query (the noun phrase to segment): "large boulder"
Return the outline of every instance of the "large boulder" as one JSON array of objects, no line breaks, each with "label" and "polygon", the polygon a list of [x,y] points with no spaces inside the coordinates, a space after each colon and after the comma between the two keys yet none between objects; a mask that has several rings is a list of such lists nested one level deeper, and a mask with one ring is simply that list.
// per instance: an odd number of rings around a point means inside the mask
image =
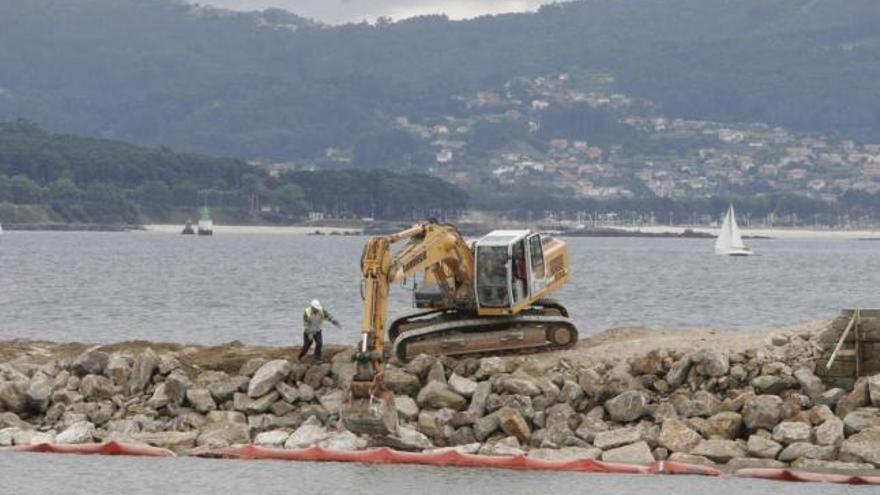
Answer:
[{"label": "large boulder", "polygon": [[395,405],[399,417],[407,421],[411,421],[418,417],[420,410],[416,402],[412,397],[400,395],[395,397]]},{"label": "large boulder", "polygon": [[86,421],[80,421],[71,425],[55,437],[55,443],[64,444],[79,444],[92,442],[95,431],[95,425]]},{"label": "large boulder", "polygon": [[714,415],[705,420],[702,424],[701,433],[710,438],[714,437],[731,440],[738,438],[743,424],[742,416],[738,413],[730,411],[725,411]]},{"label": "large boulder", "polygon": [[871,403],[874,406],[880,407],[880,373],[872,376],[867,379],[868,396]]},{"label": "large boulder", "polygon": [[262,365],[255,373],[249,383],[247,392],[249,397],[254,398],[260,397],[266,394],[289,375],[291,371],[290,363],[286,360],[278,359],[269,361]]},{"label": "large boulder", "polygon": [[512,364],[510,361],[500,357],[487,357],[480,360],[479,367],[476,373],[478,379],[484,379],[492,376],[512,372]]},{"label": "large boulder", "polygon": [[813,472],[831,471],[836,472],[862,472],[874,469],[874,465],[870,463],[861,463],[834,461],[825,461],[814,459],[804,458],[800,458],[791,463],[791,467],[798,470]]},{"label": "large boulder", "polygon": [[177,451],[188,449],[194,447],[199,436],[200,431],[190,431],[184,432],[169,431],[165,432],[152,432],[132,433],[129,436],[136,441],[162,448],[165,448]]},{"label": "large boulder", "polygon": [[586,460],[592,460],[597,459],[602,455],[602,450],[597,448],[581,447],[564,447],[557,449],[552,449],[544,448],[532,449],[527,453],[528,457],[549,461],[563,461]]},{"label": "large boulder", "polygon": [[329,363],[315,365],[310,367],[306,373],[302,381],[314,389],[317,389],[321,387],[324,378],[328,377],[332,369],[332,365]]},{"label": "large boulder", "polygon": [[807,368],[800,368],[794,372],[794,376],[797,380],[804,394],[813,399],[821,396],[825,392],[826,388],[821,379],[814,374],[813,371]]},{"label": "large boulder", "polygon": [[315,416],[311,417],[296,430],[294,431],[286,441],[284,445],[287,449],[305,448],[317,444],[331,435]]},{"label": "large boulder", "polygon": [[417,395],[421,386],[418,376],[408,373],[401,369],[389,367],[384,371],[383,382],[387,388],[397,395],[407,395],[413,397]]},{"label": "large boulder", "polygon": [[841,458],[845,455],[850,456],[865,462],[869,462],[880,468],[880,427],[875,427],[864,430],[848,438],[842,443],[840,448]]},{"label": "large boulder", "polygon": [[846,433],[851,434],[856,433],[869,428],[880,427],[880,409],[876,408],[860,408],[846,414],[843,421]]},{"label": "large boulder", "polygon": [[474,435],[478,441],[483,441],[493,433],[500,427],[500,422],[497,411],[482,417],[476,420],[473,425],[473,431]]},{"label": "large boulder", "polygon": [[132,370],[131,376],[128,383],[130,394],[135,395],[141,393],[150,381],[152,377],[159,365],[160,359],[151,348],[146,348],[138,357],[135,365]]},{"label": "large boulder", "polygon": [[815,432],[816,442],[820,445],[825,445],[838,446],[844,439],[844,425],[842,421],[836,417],[829,418],[816,428]]},{"label": "large boulder", "polygon": [[433,448],[433,445],[427,436],[409,427],[399,426],[395,435],[387,437],[381,439],[382,443],[394,449],[408,451],[421,451],[427,449]]},{"label": "large boulder", "polygon": [[132,364],[130,360],[124,356],[114,352],[110,357],[103,371],[104,375],[111,379],[118,386],[128,389],[128,384],[132,371]]},{"label": "large boulder", "polygon": [[625,445],[636,443],[641,440],[641,433],[639,429],[635,427],[622,428],[606,431],[596,433],[593,442],[594,447],[604,450],[607,450]]},{"label": "large boulder", "polygon": [[760,428],[771,430],[781,421],[783,401],[780,397],[773,395],[759,395],[747,400],[743,407],[743,420],[747,428],[753,431]]},{"label": "large boulder", "polygon": [[809,425],[801,422],[785,421],[780,423],[773,429],[772,436],[773,440],[782,444],[786,445],[798,442],[810,442],[812,435],[812,431]]},{"label": "large boulder", "polygon": [[449,387],[455,392],[464,397],[469,398],[473,395],[477,387],[477,382],[468,378],[459,375],[454,372],[448,380]]},{"label": "large boulder", "polygon": [[199,446],[211,448],[224,448],[232,445],[245,444],[250,443],[250,432],[247,424],[224,422],[217,422],[215,423],[208,423],[199,435],[196,441]]},{"label": "large boulder", "polygon": [[778,460],[785,462],[791,462],[800,458],[806,458],[822,460],[832,460],[837,449],[833,446],[822,446],[816,445],[806,442],[797,442],[789,445],[782,450],[778,456]]},{"label": "large boulder", "polygon": [[0,382],[0,411],[7,411],[18,414],[26,411],[28,402],[26,393],[30,382],[23,380],[12,381]]},{"label": "large boulder", "polygon": [[507,434],[516,437],[520,443],[527,444],[531,436],[531,431],[528,424],[519,411],[511,407],[503,407],[498,412],[498,417],[500,428]]},{"label": "large boulder", "polygon": [[109,355],[105,352],[94,350],[88,350],[75,358],[71,365],[71,369],[77,376],[81,376],[102,374],[109,361]]},{"label": "large boulder", "polygon": [[605,402],[604,406],[612,420],[620,422],[629,422],[637,420],[646,413],[646,407],[648,403],[647,395],[643,391],[631,390],[622,393],[611,399]]},{"label": "large boulder", "polygon": [[655,460],[647,443],[643,441],[605,451],[601,454],[601,460],[606,462],[630,464],[640,464],[645,465],[653,463]]},{"label": "large boulder", "polygon": [[268,431],[257,434],[254,439],[254,444],[257,445],[269,447],[282,447],[290,436],[289,432],[282,430],[271,430],[273,431]]},{"label": "large boulder", "polygon": [[205,388],[199,387],[197,388],[192,388],[187,390],[186,394],[187,400],[197,412],[204,413],[217,409],[217,406],[210,392]]},{"label": "large boulder", "polygon": [[720,377],[727,374],[730,366],[728,357],[725,353],[712,349],[702,349],[692,356],[692,361],[698,373],[705,376],[714,377]]},{"label": "large boulder", "polygon": [[31,381],[26,391],[27,402],[30,410],[40,413],[45,412],[49,405],[53,389],[53,383],[50,378],[43,376],[35,376]]},{"label": "large boulder", "polygon": [[701,435],[689,428],[684,422],[677,419],[667,419],[662,425],[660,435],[658,438],[658,444],[666,448],[671,452],[677,452],[690,453],[702,440]]},{"label": "large boulder", "polygon": [[451,390],[448,385],[435,381],[429,383],[418,392],[417,401],[420,407],[425,407],[435,409],[448,408],[456,410],[461,410],[468,404],[465,398]]},{"label": "large boulder", "polygon": [[511,375],[509,376],[503,376],[498,379],[497,386],[499,393],[506,393],[515,395],[536,396],[541,394],[541,389],[534,379]]},{"label": "large boulder", "polygon": [[87,400],[101,400],[110,399],[115,393],[115,385],[110,379],[102,375],[98,375],[90,374],[81,379],[79,386],[79,393]]},{"label": "large boulder", "polygon": [[481,381],[483,382],[478,382],[473,394],[472,394],[469,406],[468,411],[472,413],[477,417],[481,417],[485,414],[488,397],[490,396],[492,388],[490,381]]},{"label": "large boulder", "polygon": [[330,434],[329,437],[319,442],[318,445],[323,448],[335,451],[350,451],[363,450],[367,445],[367,441],[348,431],[343,431]]},{"label": "large boulder", "polygon": [[477,453],[481,455],[494,456],[511,456],[524,455],[525,453],[522,449],[520,444],[515,436],[509,436],[497,441],[485,443]]},{"label": "large boulder", "polygon": [[687,356],[673,363],[666,375],[666,380],[673,389],[681,386],[686,380],[692,365],[691,356]]},{"label": "large boulder", "polygon": [[234,398],[235,393],[244,389],[249,383],[250,379],[242,375],[235,376],[209,383],[207,388],[216,402],[220,404]]},{"label": "large boulder", "polygon": [[690,452],[691,454],[703,456],[716,462],[725,463],[734,458],[742,457],[746,457],[746,451],[738,442],[730,440],[722,440],[712,439],[702,441]]}]

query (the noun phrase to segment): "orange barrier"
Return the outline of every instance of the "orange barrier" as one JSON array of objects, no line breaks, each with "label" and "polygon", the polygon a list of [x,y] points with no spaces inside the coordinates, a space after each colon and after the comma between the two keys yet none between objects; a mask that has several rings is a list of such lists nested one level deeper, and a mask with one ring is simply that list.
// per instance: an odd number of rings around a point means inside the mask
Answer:
[{"label": "orange barrier", "polygon": [[649,466],[645,466],[611,463],[593,460],[549,461],[519,455],[515,456],[491,456],[464,454],[454,450],[449,450],[431,453],[416,453],[397,451],[387,448],[381,448],[362,451],[333,451],[316,446],[304,449],[289,450],[248,445],[242,447],[196,451],[192,454],[200,456],[241,459],[260,459],[327,462],[355,462],[373,464],[406,464],[436,466],[470,467],[507,469],[604,473],[645,474],[682,474],[720,476],[723,472],[707,466],[690,465],[673,462],[656,462]]},{"label": "orange barrier", "polygon": [[42,443],[31,445],[23,445],[0,448],[0,452],[27,452],[50,453],[96,455],[114,455],[137,456],[166,457],[175,457],[175,453],[167,449],[144,445],[129,444],[112,441],[102,443],[78,444],[62,444]]},{"label": "orange barrier", "polygon": [[822,482],[857,485],[880,485],[880,477],[876,476],[867,476],[840,474],[830,474],[796,471],[785,469],[753,468],[744,468],[735,472],[736,476],[745,477],[784,481],[803,482]]}]

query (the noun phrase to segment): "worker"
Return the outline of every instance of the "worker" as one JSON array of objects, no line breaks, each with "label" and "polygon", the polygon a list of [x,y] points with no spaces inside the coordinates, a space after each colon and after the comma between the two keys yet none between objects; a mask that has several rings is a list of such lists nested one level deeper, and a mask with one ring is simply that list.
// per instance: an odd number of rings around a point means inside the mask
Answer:
[{"label": "worker", "polygon": [[306,355],[314,340],[315,346],[315,357],[316,363],[322,363],[322,326],[325,320],[329,321],[338,328],[341,328],[340,322],[334,318],[330,314],[327,310],[323,308],[319,300],[316,299],[311,301],[310,306],[306,308],[303,314],[303,345],[298,357],[299,361]]}]

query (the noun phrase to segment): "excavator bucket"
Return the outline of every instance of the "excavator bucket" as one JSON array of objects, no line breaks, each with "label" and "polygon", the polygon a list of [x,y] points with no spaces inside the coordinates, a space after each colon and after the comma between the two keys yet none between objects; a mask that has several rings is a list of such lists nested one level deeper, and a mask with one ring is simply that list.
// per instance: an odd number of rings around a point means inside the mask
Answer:
[{"label": "excavator bucket", "polygon": [[377,387],[374,383],[363,383],[353,382],[348,395],[343,402],[342,413],[342,422],[346,429],[357,434],[380,435],[391,435],[396,434],[399,421],[393,393],[381,386]]}]

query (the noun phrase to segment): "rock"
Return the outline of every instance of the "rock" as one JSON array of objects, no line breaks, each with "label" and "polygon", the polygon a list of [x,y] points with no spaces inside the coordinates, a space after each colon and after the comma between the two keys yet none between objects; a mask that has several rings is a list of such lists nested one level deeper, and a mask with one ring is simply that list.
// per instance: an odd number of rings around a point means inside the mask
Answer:
[{"label": "rock", "polygon": [[392,368],[388,367],[385,371],[383,379],[385,386],[395,394],[399,395],[416,396],[419,392],[421,385],[419,378],[398,368]]},{"label": "rock", "polygon": [[859,432],[869,428],[880,427],[880,409],[876,408],[859,408],[847,414],[843,419],[846,433],[851,434]]},{"label": "rock", "polygon": [[8,447],[14,445],[14,437],[17,432],[22,430],[15,427],[8,427],[0,429],[0,447]]},{"label": "rock", "polygon": [[696,455],[679,452],[670,455],[668,460],[685,464],[699,465],[714,466],[715,464],[713,461],[703,456]]},{"label": "rock", "polygon": [[298,392],[301,402],[309,402],[313,401],[315,397],[315,393],[314,388],[304,383],[300,383],[298,387]]},{"label": "rock", "polygon": [[479,448],[480,444],[476,442],[476,438],[471,427],[465,426],[457,429],[449,439],[449,443],[459,446],[476,444],[477,446],[474,452],[476,452]]},{"label": "rock", "polygon": [[340,362],[334,361],[331,366],[331,377],[336,381],[336,387],[343,390],[348,389],[353,380],[353,377],[356,371],[356,366],[354,362],[346,361]]},{"label": "rock", "polygon": [[425,354],[420,354],[408,362],[405,368],[407,372],[419,378],[425,378],[431,368],[437,360],[436,357]]},{"label": "rock", "polygon": [[691,429],[683,422],[677,419],[669,419],[663,422],[658,442],[662,446],[673,452],[679,452],[688,453],[702,441],[702,437],[696,432]]},{"label": "rock", "polygon": [[830,407],[834,407],[842,398],[846,396],[846,391],[840,388],[833,388],[828,390],[827,390],[814,399],[817,404],[821,404]]},{"label": "rock", "polygon": [[426,449],[425,452],[432,453],[457,452],[463,454],[477,454],[482,444],[475,442],[472,443],[455,445],[455,446]]},{"label": "rock", "polygon": [[410,451],[419,451],[433,447],[433,445],[427,436],[411,428],[399,426],[396,435],[384,438],[386,444],[391,447],[399,450]]},{"label": "rock", "polygon": [[168,398],[170,404],[179,405],[183,404],[186,397],[186,392],[190,383],[188,378],[183,374],[179,372],[174,372],[166,378],[164,383],[165,387],[165,392]]},{"label": "rock", "polygon": [[870,403],[874,406],[880,407],[880,374],[877,374],[867,378],[867,382],[868,396]]},{"label": "rock", "polygon": [[763,375],[755,378],[751,381],[751,385],[755,388],[758,393],[775,395],[781,393],[785,388],[785,384],[779,376],[769,375]]},{"label": "rock", "polygon": [[782,446],[778,443],[770,439],[756,434],[754,434],[749,437],[747,444],[747,450],[750,455],[763,458],[775,458],[782,449]]},{"label": "rock", "polygon": [[606,373],[604,381],[604,390],[603,395],[610,396],[615,396],[634,389],[639,388],[638,382],[631,376],[625,363],[620,362],[614,367]]},{"label": "rock", "polygon": [[468,398],[472,397],[476,390],[478,383],[468,378],[463,377],[455,373],[453,373],[449,379],[448,384],[453,391],[464,397]]},{"label": "rock", "polygon": [[55,438],[55,443],[64,444],[79,444],[92,442],[95,431],[95,425],[89,422],[83,421],[73,424],[59,434]]},{"label": "rock", "polygon": [[207,388],[216,402],[221,403],[225,402],[233,398],[235,393],[239,391],[249,383],[250,379],[245,376],[236,376],[227,379],[211,383],[208,384]]},{"label": "rock", "polygon": [[158,368],[158,372],[163,375],[167,375],[177,370],[181,367],[181,363],[177,358],[175,354],[170,353],[166,353],[161,355],[160,356],[159,364]]},{"label": "rock", "polygon": [[212,411],[207,414],[206,418],[209,423],[228,423],[247,424],[246,416],[242,413],[237,411]]},{"label": "rock", "polygon": [[686,380],[692,365],[690,355],[679,360],[673,364],[666,376],[666,380],[672,388],[679,388]]},{"label": "rock", "polygon": [[331,414],[340,414],[344,392],[341,390],[335,390],[320,397],[319,400],[320,404]]},{"label": "rock", "polygon": [[815,375],[812,370],[805,368],[799,368],[794,372],[794,376],[797,380],[804,394],[813,399],[821,396],[825,391],[825,386],[820,378]]},{"label": "rock", "polygon": [[564,447],[559,449],[532,449],[527,453],[528,457],[549,461],[563,461],[586,460],[594,460],[599,458],[603,451],[597,448],[571,447]]},{"label": "rock", "polygon": [[524,455],[525,453],[521,448],[519,443],[516,437],[510,436],[495,442],[485,443],[477,453],[481,455],[494,456],[511,456]]},{"label": "rock", "polygon": [[512,372],[512,365],[506,360],[500,357],[488,357],[480,359],[479,367],[476,373],[478,379],[483,379],[497,375]]},{"label": "rock", "polygon": [[109,356],[107,364],[104,369],[103,373],[114,382],[114,384],[128,390],[129,381],[132,371],[132,365],[130,360],[119,354],[115,353]]},{"label": "rock", "polygon": [[15,413],[11,412],[4,412],[0,414],[0,429],[10,427],[14,427],[23,430],[30,430],[35,428],[32,425],[19,418]]},{"label": "rock", "polygon": [[641,438],[641,433],[639,429],[635,427],[622,428],[606,431],[596,433],[592,444],[599,449],[606,450],[638,442]]},{"label": "rock", "polygon": [[147,402],[147,405],[152,408],[157,410],[167,406],[171,402],[166,392],[166,387],[164,382],[158,385],[154,390],[153,394]]},{"label": "rock", "polygon": [[630,422],[638,419],[645,414],[646,408],[648,401],[646,394],[640,391],[631,390],[622,393],[611,399],[605,402],[604,406],[612,420],[620,422]]},{"label": "rock", "polygon": [[40,413],[45,412],[49,405],[53,389],[53,383],[48,377],[37,377],[32,379],[25,393],[28,406],[31,410]]},{"label": "rock", "polygon": [[451,390],[448,385],[435,381],[427,384],[417,395],[417,402],[420,407],[426,407],[434,409],[449,408],[456,410],[460,410],[464,408],[467,403],[465,398]]},{"label": "rock", "polygon": [[479,418],[474,422],[473,429],[474,434],[477,440],[482,442],[484,440],[493,433],[498,430],[500,423],[497,412]]},{"label": "rock", "polygon": [[267,412],[272,405],[281,396],[277,391],[273,390],[264,396],[252,400],[247,394],[241,393],[234,394],[234,407],[237,411],[241,411],[247,414],[259,414]]},{"label": "rock", "polygon": [[541,390],[535,381],[529,378],[526,378],[510,375],[508,376],[503,376],[498,379],[497,387],[501,393],[505,393],[517,395],[534,396],[541,394]]},{"label": "rock", "polygon": [[603,380],[596,370],[592,369],[588,369],[578,373],[578,383],[587,396],[594,398],[598,398],[601,396],[603,389]]},{"label": "rock", "polygon": [[487,381],[478,382],[474,392],[472,395],[468,410],[478,417],[482,417],[486,411],[486,406],[488,398],[491,393],[491,383]]},{"label": "rock", "polygon": [[87,416],[90,421],[96,425],[94,426],[100,427],[106,424],[112,417],[116,409],[114,405],[111,401],[103,401],[98,403],[96,408],[88,412]]},{"label": "rock", "polygon": [[811,424],[816,425],[820,424],[829,420],[830,419],[838,419],[828,406],[824,405],[817,405],[808,410],[808,416]]},{"label": "rock", "polygon": [[853,386],[852,390],[838,401],[835,408],[835,411],[839,417],[844,417],[853,411],[868,404],[868,390],[867,379],[863,377],[858,379]]},{"label": "rock", "polygon": [[431,366],[428,371],[426,381],[429,382],[436,381],[447,385],[447,380],[444,367],[443,362],[437,359]]},{"label": "rock", "polygon": [[205,388],[192,388],[186,391],[186,396],[188,401],[197,412],[204,413],[217,409],[217,406],[210,392]]},{"label": "rock", "polygon": [[224,422],[216,422],[214,423],[208,423],[199,435],[196,441],[197,445],[210,448],[224,448],[232,445],[245,444],[250,443],[250,432],[247,424]]},{"label": "rock", "polygon": [[306,373],[303,379],[304,383],[315,389],[321,388],[324,378],[328,377],[332,368],[330,362],[317,365],[311,366]]},{"label": "rock", "polygon": [[499,427],[507,434],[516,437],[519,442],[523,444],[528,443],[531,435],[531,431],[528,424],[518,410],[510,407],[504,407],[498,411]]},{"label": "rock", "polygon": [[194,447],[197,439],[200,436],[198,431],[179,432],[173,431],[165,432],[153,432],[131,433],[129,436],[136,441],[159,447],[177,451],[187,449]]},{"label": "rock", "polygon": [[296,430],[292,433],[283,446],[288,449],[305,448],[316,444],[328,438],[330,434],[317,418],[311,417]]},{"label": "rock", "polygon": [[22,380],[0,382],[0,410],[4,410],[10,412],[18,414],[25,412],[28,405],[26,393],[30,382]]},{"label": "rock", "polygon": [[807,458],[823,460],[829,460],[833,458],[835,453],[835,448],[832,446],[819,446],[806,442],[798,442],[790,444],[779,453],[778,457],[779,461],[790,462],[800,458]]},{"label": "rock", "polygon": [[407,421],[411,421],[417,418],[420,410],[414,399],[408,396],[395,396],[395,404],[399,417]]},{"label": "rock", "polygon": [[755,458],[742,457],[731,459],[727,464],[727,468],[734,470],[751,468],[772,469],[782,469],[786,467],[786,463],[774,459],[764,458]]},{"label": "rock", "polygon": [[275,385],[275,390],[279,392],[283,400],[291,404],[295,403],[299,400],[300,396],[298,388],[283,382],[281,382]]},{"label": "rock", "polygon": [[720,412],[722,408],[722,402],[717,399],[714,395],[708,392],[702,390],[697,392],[693,395],[693,399],[683,402],[678,412],[683,417],[710,417]]},{"label": "rock", "polygon": [[636,443],[605,451],[601,454],[601,460],[606,462],[630,464],[636,464],[647,465],[653,463],[654,459],[648,444],[644,440]]},{"label": "rock", "polygon": [[268,431],[257,434],[254,440],[255,445],[271,447],[282,447],[289,437],[290,433],[283,430],[271,430],[273,431]]},{"label": "rock", "polygon": [[249,397],[254,398],[260,397],[265,395],[290,374],[291,370],[290,363],[286,360],[278,359],[269,361],[262,365],[254,374],[249,383],[247,393]]},{"label": "rock", "polygon": [[693,362],[697,372],[703,376],[716,377],[720,377],[727,374],[729,369],[729,360],[727,355],[714,349],[702,349],[692,356],[691,361]]},{"label": "rock", "polygon": [[864,430],[849,437],[842,443],[840,448],[841,458],[843,458],[844,454],[865,462],[869,462],[880,468],[880,427],[875,427]]},{"label": "rock", "polygon": [[569,404],[576,404],[584,397],[584,393],[581,387],[576,383],[569,380],[565,380],[559,394],[559,400]]},{"label": "rock", "polygon": [[151,348],[147,348],[140,354],[132,371],[129,381],[129,391],[131,395],[135,395],[141,393],[150,381],[153,374],[157,370],[159,363],[159,358]]},{"label": "rock", "polygon": [[55,431],[45,432],[39,432],[32,430],[19,430],[14,433],[13,440],[14,445],[34,445],[46,443],[55,443]]},{"label": "rock", "polygon": [[71,365],[71,371],[78,376],[95,375],[102,374],[109,361],[109,355],[105,352],[94,350],[90,350],[81,354],[75,358]]},{"label": "rock", "polygon": [[115,393],[115,387],[112,381],[108,378],[104,376],[91,374],[86,376],[80,381],[79,388],[79,393],[87,400],[101,400],[110,399]]},{"label": "rock", "polygon": [[793,469],[815,472],[821,472],[825,471],[836,472],[859,472],[874,470],[874,465],[870,463],[858,463],[835,461],[827,461],[805,458],[800,458],[791,463]]},{"label": "rock", "polygon": [[729,411],[724,411],[707,418],[703,425],[701,432],[708,438],[716,437],[731,440],[738,438],[743,424],[742,416],[738,413]]},{"label": "rock", "polygon": [[319,446],[326,449],[336,451],[352,451],[363,450],[367,445],[367,441],[348,431],[344,431],[331,434],[330,437],[319,442]]},{"label": "rock", "polygon": [[746,457],[746,451],[738,442],[730,440],[720,440],[713,439],[701,441],[691,452],[693,454],[703,456],[710,459],[715,462],[725,463],[734,458],[742,457]]},{"label": "rock", "polygon": [[772,439],[784,445],[791,444],[797,442],[810,442],[812,435],[812,431],[809,425],[799,422],[785,421],[778,424],[773,430]]},{"label": "rock", "polygon": [[588,416],[583,416],[575,433],[578,437],[588,442],[593,442],[596,435],[600,432],[606,431],[610,429],[606,422],[599,418]]},{"label": "rock", "polygon": [[815,429],[816,442],[820,445],[839,446],[844,439],[844,425],[842,421],[836,417],[831,417]]},{"label": "rock", "polygon": [[747,428],[753,431],[760,428],[771,430],[778,424],[781,418],[783,401],[780,397],[772,395],[759,395],[746,401],[743,408],[743,420]]}]

